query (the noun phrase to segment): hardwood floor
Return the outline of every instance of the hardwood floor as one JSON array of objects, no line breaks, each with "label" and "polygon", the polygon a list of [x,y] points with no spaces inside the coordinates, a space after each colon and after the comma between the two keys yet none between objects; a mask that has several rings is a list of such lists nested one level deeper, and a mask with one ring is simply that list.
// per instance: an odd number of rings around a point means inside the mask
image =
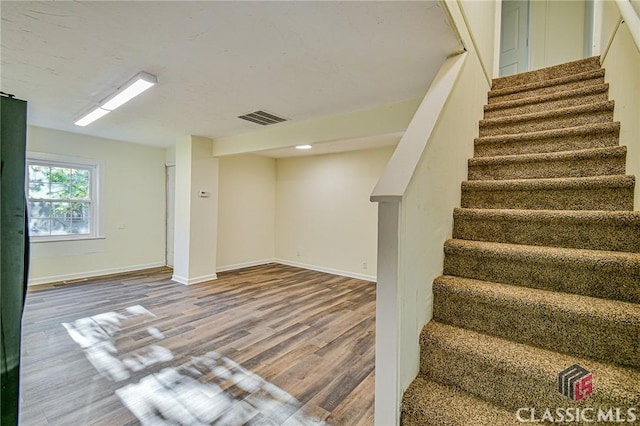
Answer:
[{"label": "hardwood floor", "polygon": [[21,425],[94,425],[217,424],[221,425],[264,424],[322,424],[355,426],[373,424],[375,303],[375,283],[275,264],[220,273],[217,281],[188,286],[171,282],[171,269],[164,268],[97,279],[82,283],[50,286],[29,291],[23,322]]}]

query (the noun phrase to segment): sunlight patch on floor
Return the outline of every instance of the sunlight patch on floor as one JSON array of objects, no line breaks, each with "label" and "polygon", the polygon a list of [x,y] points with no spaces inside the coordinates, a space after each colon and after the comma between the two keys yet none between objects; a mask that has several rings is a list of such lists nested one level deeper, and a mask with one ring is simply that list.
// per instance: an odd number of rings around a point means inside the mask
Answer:
[{"label": "sunlight patch on floor", "polygon": [[[146,321],[154,319],[155,315],[140,305],[136,305],[119,312],[109,312],[62,324],[72,338],[83,350],[87,358],[98,372],[109,380],[124,383],[116,393],[124,405],[136,416],[143,426],[184,425],[259,425],[327,425],[324,421],[308,414],[302,409],[302,403],[288,393],[219,353],[212,351],[200,356],[192,356],[189,361],[177,366],[168,364],[175,358],[171,351],[157,343],[146,345],[125,357],[119,356],[118,340],[127,336],[126,328],[134,327],[134,333],[139,333]],[[164,334],[155,327],[147,327],[146,332],[157,341],[164,339]],[[123,382],[130,379],[132,372],[145,371],[149,373],[134,383]]]}]

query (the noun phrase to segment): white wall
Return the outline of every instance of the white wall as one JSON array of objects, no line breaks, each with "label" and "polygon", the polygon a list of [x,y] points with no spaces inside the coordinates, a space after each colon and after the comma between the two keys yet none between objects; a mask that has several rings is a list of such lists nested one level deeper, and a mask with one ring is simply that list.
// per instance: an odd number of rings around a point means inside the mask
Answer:
[{"label": "white wall", "polygon": [[[467,176],[467,159],[473,155],[473,144],[491,83],[481,58],[482,52],[496,52],[494,44],[497,39],[486,29],[498,27],[498,9],[493,2],[479,2],[470,7],[469,1],[446,0],[445,4],[452,20],[467,49],[467,53],[449,58],[443,65],[400,143],[372,198],[379,201],[379,270],[377,286],[376,369],[382,373],[376,376],[376,401],[375,424],[387,426],[400,424],[400,407],[402,395],[419,371],[419,334],[424,325],[431,319],[433,303],[432,282],[443,270],[443,244],[452,234],[453,208],[460,205],[460,184]],[[409,160],[404,160],[398,153],[415,151],[411,146],[423,141],[418,163],[407,171],[403,167]],[[408,175],[412,178],[398,188],[384,180],[394,181],[398,175]],[[488,9],[475,14],[477,20],[465,19],[466,9],[475,10],[481,6]],[[491,46],[476,44],[480,38]],[[425,133],[421,140],[415,129]]]},{"label": "white wall", "polygon": [[218,197],[218,166],[219,160],[211,155],[212,139],[190,135],[180,138],[176,144],[175,220],[174,263],[173,280],[185,284],[193,284],[212,280],[216,278]]},{"label": "white wall", "polygon": [[530,69],[534,70],[575,60],[585,57],[585,18],[586,9],[585,2],[581,0],[532,0],[530,4],[531,33],[530,38]]},{"label": "white wall", "polygon": [[176,149],[175,145],[170,147],[166,148],[165,155],[165,164],[169,166],[174,166],[176,162]]},{"label": "white wall", "polygon": [[461,1],[459,4],[469,25],[469,29],[472,34],[474,42],[478,49],[478,55],[483,66],[489,75],[490,78],[497,77],[499,72],[499,38],[501,11],[501,1],[492,2],[482,1]]},{"label": "white wall", "polygon": [[164,265],[165,237],[165,203],[164,170],[165,150],[141,145],[30,126],[28,130],[27,151],[81,157],[102,162],[102,193],[100,217],[104,239],[82,241],[39,243],[32,243],[30,284],[34,284],[85,277]]},{"label": "white wall", "polygon": [[219,180],[218,241],[217,259],[218,271],[257,264],[272,260],[275,256],[276,160],[271,158],[253,155],[238,155],[240,156],[220,157],[219,162]]},{"label": "white wall", "polygon": [[640,210],[640,53],[633,41],[627,23],[622,23],[618,29],[617,23],[620,18],[620,12],[615,2],[605,2],[602,19],[602,42],[603,49],[611,43],[602,64],[605,69],[605,80],[610,84],[609,97],[615,101],[614,120],[621,122],[620,137],[620,145],[627,146],[627,157],[626,172],[636,176],[635,197],[635,210]]},{"label": "white wall", "polygon": [[[393,152],[393,148],[378,149],[326,155],[281,159],[277,160],[276,219],[276,258],[284,262],[325,270],[373,280],[376,274],[377,226],[377,206],[369,201],[370,194]],[[368,267],[363,268],[364,261]]]},{"label": "white wall", "polygon": [[407,349],[401,362],[413,368],[404,370],[400,378],[404,390],[418,372],[419,354],[418,337],[425,323],[431,320],[433,304],[432,281],[442,273],[444,259],[443,244],[452,235],[454,207],[459,207],[461,195],[460,185],[467,175],[467,159],[473,157],[473,141],[477,134],[477,124],[483,114],[482,108],[486,101],[488,86],[483,77],[477,56],[470,55],[464,65],[457,83],[441,114],[402,202],[400,228],[409,231],[402,235],[400,250],[403,255],[400,262],[400,277],[409,287],[405,289],[400,300],[400,311],[404,313],[402,319],[400,340]]}]

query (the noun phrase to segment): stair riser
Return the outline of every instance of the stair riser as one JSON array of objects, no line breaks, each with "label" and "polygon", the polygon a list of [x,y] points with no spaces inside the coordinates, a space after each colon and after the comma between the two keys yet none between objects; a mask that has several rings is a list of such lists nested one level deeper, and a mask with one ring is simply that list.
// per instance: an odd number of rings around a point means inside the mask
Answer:
[{"label": "stair riser", "polygon": [[507,101],[548,94],[555,93],[582,88],[587,87],[604,84],[604,76],[599,76],[599,77],[575,81],[551,86],[547,86],[528,90],[520,91],[513,93],[498,95],[495,92],[489,93],[488,104]]},{"label": "stair riser", "polygon": [[490,109],[485,111],[484,118],[486,119],[525,114],[584,105],[592,103],[603,102],[608,100],[608,95],[606,91],[589,95],[573,96],[561,99],[544,102],[529,104],[525,104],[520,106],[497,109],[494,110]]},{"label": "stair riser", "polygon": [[[432,415],[426,415],[420,412],[413,412],[406,410],[403,408],[401,412],[401,426],[435,426],[441,424],[441,423],[435,420],[432,421]],[[410,398],[411,396],[407,397]]]},{"label": "stair riser", "polygon": [[640,255],[636,262],[602,262],[588,261],[578,262],[573,259],[553,258],[545,258],[535,254],[516,256],[505,253],[488,252],[480,249],[459,249],[445,246],[444,274],[518,286],[590,296],[636,303],[640,303]]},{"label": "stair riser", "polygon": [[[473,397],[467,393],[445,386],[433,381],[427,381],[420,377],[415,379],[405,392],[403,398],[401,417],[402,426],[451,425],[476,425],[509,426],[513,425],[514,418],[513,413]],[[456,401],[448,406],[446,411],[441,409],[442,401]]]},{"label": "stair riser", "polygon": [[626,162],[626,155],[624,154],[614,156],[612,155],[578,159],[570,158],[554,160],[523,162],[510,162],[505,164],[477,165],[470,162],[468,170],[469,180],[493,180],[516,179],[548,178],[620,175],[625,174]]},{"label": "stair riser", "polygon": [[613,108],[610,109],[586,112],[579,114],[574,114],[558,115],[546,118],[542,118],[530,120],[523,120],[511,123],[498,124],[496,125],[481,122],[479,128],[479,137],[490,136],[527,133],[548,130],[575,127],[590,124],[613,122]]},{"label": "stair riser", "polygon": [[557,152],[606,147],[618,146],[619,141],[617,132],[610,132],[597,135],[591,135],[587,134],[563,137],[554,137],[523,141],[519,140],[503,141],[488,143],[476,144],[474,148],[474,157],[487,157],[505,155],[514,155]]},{"label": "stair riser", "polygon": [[421,414],[422,413],[408,413],[402,410],[401,416],[402,420],[400,421],[401,426],[434,426],[438,423],[429,423],[429,417]]},{"label": "stair riser", "polygon": [[640,366],[637,347],[633,342],[637,342],[640,337],[637,324],[616,323],[615,319],[592,318],[555,310],[543,305],[533,305],[520,301],[494,300],[487,296],[457,292],[452,288],[440,285],[436,282],[434,286],[434,319],[440,322],[523,343],[573,355],[587,357],[634,367]]},{"label": "stair riser", "polygon": [[563,210],[594,210],[617,211],[633,211],[633,188],[625,187],[609,187],[558,189],[529,189],[524,187],[520,190],[516,189],[510,190],[477,190],[463,186],[461,205],[464,208],[499,209]]},{"label": "stair riser", "polygon": [[593,220],[577,220],[557,218],[511,217],[489,217],[467,216],[460,214],[454,214],[454,224],[453,237],[459,239],[539,246],[631,252],[640,253],[640,220],[615,219]]},{"label": "stair riser", "polygon": [[568,75],[581,73],[600,69],[601,66],[598,57],[594,57],[556,66],[505,77],[494,79],[492,83],[492,89],[499,89],[527,84],[540,82],[552,79],[561,78]]},{"label": "stair riser", "polygon": [[542,365],[534,370],[521,367],[517,365],[507,365],[496,363],[496,360],[472,356],[441,344],[436,340],[425,338],[421,347],[420,372],[424,377],[450,386],[454,386],[485,400],[515,411],[521,407],[588,407],[608,409],[612,407],[635,407],[640,401],[640,397],[627,394],[622,399],[613,392],[602,390],[599,386],[599,378],[594,374],[593,381],[594,391],[589,397],[577,402],[570,401],[557,391],[557,372],[548,371]]}]

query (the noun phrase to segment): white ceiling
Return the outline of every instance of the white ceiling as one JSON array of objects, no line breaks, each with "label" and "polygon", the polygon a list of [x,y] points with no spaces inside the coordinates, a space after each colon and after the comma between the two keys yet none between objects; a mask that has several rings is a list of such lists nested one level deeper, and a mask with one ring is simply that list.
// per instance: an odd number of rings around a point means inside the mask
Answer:
[{"label": "white ceiling", "polygon": [[[422,96],[445,57],[457,49],[457,44],[437,1],[267,2],[210,1],[136,2],[51,2],[1,1],[1,90],[29,102],[29,124],[155,146],[171,146],[179,137],[190,134],[214,138],[252,132],[265,127],[237,119],[238,115],[261,109],[280,114],[296,122],[355,111]],[[159,84],[116,111],[84,128],[73,125],[75,119],[139,71],[146,71],[158,76]]]}]

